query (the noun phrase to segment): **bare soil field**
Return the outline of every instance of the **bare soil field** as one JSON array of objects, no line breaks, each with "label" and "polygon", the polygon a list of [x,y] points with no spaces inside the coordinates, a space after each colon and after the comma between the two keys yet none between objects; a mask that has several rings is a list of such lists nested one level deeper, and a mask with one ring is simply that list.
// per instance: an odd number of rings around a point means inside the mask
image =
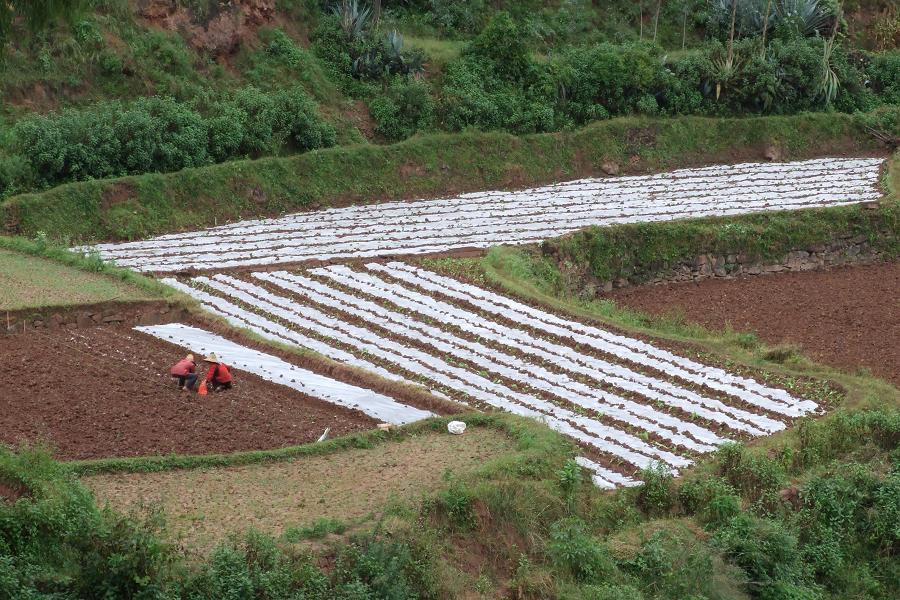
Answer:
[{"label": "bare soil field", "polygon": [[86,477],[81,480],[94,491],[100,501],[127,512],[159,508],[165,516],[168,536],[183,546],[203,551],[211,548],[228,534],[251,528],[278,536],[290,527],[306,526],[318,519],[337,519],[350,525],[382,509],[392,500],[412,500],[440,485],[447,469],[457,474],[479,468],[485,461],[516,450],[514,442],[500,432],[489,428],[471,428],[462,436],[440,433],[426,433],[398,442],[383,443],[368,449],[357,449],[319,456],[304,457],[289,461],[237,467],[155,473],[113,474]]},{"label": "bare soil field", "polygon": [[673,314],[715,329],[721,329],[729,325],[736,330],[756,332],[767,343],[790,343],[799,345],[808,356],[827,364],[846,370],[864,368],[896,385],[900,384],[900,261],[803,273],[786,273],[767,276],[638,287],[617,291],[609,295],[618,305],[657,315]]},{"label": "bare soil field", "polygon": [[[179,391],[168,373],[170,366],[184,355],[182,349],[128,329],[96,327],[84,330],[41,331],[2,338],[0,345],[0,443],[14,445],[26,441],[44,440],[51,444],[57,457],[65,460],[178,453],[195,454],[278,448],[315,441],[328,426],[333,437],[374,428],[375,422],[361,413],[329,404],[237,370],[234,390],[202,397]],[[198,363],[198,370],[205,374],[204,363]]]}]

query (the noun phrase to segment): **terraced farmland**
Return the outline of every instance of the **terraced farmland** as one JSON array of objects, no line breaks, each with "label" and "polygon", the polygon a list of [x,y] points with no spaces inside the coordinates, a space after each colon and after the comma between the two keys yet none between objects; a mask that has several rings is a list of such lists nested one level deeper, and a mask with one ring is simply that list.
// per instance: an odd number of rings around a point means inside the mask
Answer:
[{"label": "terraced farmland", "polygon": [[634,484],[636,471],[658,461],[677,471],[729,439],[745,439],[782,431],[791,420],[816,410],[816,404],[786,392],[667,351],[654,345],[548,312],[487,290],[400,262],[354,266],[336,265],[296,272],[280,271],[239,275],[217,274],[188,281],[164,280],[200,300],[205,307],[233,323],[273,340],[310,347],[335,360],[370,369],[389,377],[419,383],[455,400],[475,406],[499,409],[538,419],[577,441],[585,451],[579,462],[593,471],[596,484],[605,487]]},{"label": "terraced farmland", "polygon": [[514,192],[483,192],[436,200],[382,203],[291,215],[282,218],[244,221],[202,231],[167,235],[139,242],[103,244],[76,250],[98,250],[103,258],[141,271],[167,272],[300,263],[323,260],[399,256],[486,248],[494,245],[531,243],[593,225],[661,221],[692,217],[723,216],[766,211],[789,210],[864,202],[881,197],[876,183],[883,159],[821,159],[788,163],[754,163],[679,170],[655,175],[581,180]]}]

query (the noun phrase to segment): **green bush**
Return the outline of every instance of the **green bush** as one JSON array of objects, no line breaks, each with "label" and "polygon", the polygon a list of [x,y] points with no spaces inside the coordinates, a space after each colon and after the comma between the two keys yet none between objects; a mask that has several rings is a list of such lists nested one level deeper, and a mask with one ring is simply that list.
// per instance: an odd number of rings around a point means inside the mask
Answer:
[{"label": "green bush", "polygon": [[444,513],[452,526],[459,530],[466,531],[474,529],[477,523],[474,507],[475,496],[465,483],[449,475],[450,485],[439,493],[437,499],[437,505]]},{"label": "green bush", "polygon": [[498,12],[491,20],[482,32],[470,43],[465,52],[473,56],[487,60],[491,65],[496,75],[508,81],[521,82],[528,76],[533,66],[525,33],[513,20],[508,12]]},{"label": "green bush", "polygon": [[679,490],[679,501],[688,514],[695,515],[700,522],[710,528],[717,528],[728,522],[740,512],[741,507],[740,498],[733,487],[723,479],[716,477],[706,477],[701,479],[686,481]]},{"label": "green bush", "polygon": [[[68,109],[45,116],[31,115],[17,122],[13,130],[13,150],[20,158],[5,159],[0,175],[0,183],[6,188],[25,185],[32,176],[38,186],[51,186],[66,182],[154,172],[169,172],[245,156],[257,156],[276,153],[283,149],[302,151],[334,145],[335,129],[319,117],[314,103],[301,88],[290,88],[269,93],[247,86],[230,97],[211,104],[208,114],[201,114],[194,106],[168,98],[142,98],[128,104],[117,102],[101,103],[85,110]],[[22,168],[21,160],[28,164],[28,170]]]},{"label": "green bush", "polygon": [[[733,519],[716,533],[715,542],[748,576],[748,586],[758,598],[790,598],[785,593],[789,589],[799,594],[813,594],[813,589],[806,589],[808,585],[812,585],[811,580],[802,560],[797,538],[778,522],[743,514]],[[793,597],[817,597],[799,595]]]},{"label": "green bush", "polygon": [[638,489],[637,503],[643,511],[650,515],[659,516],[667,514],[674,504],[673,489],[673,482],[674,478],[671,472],[663,462],[657,462],[642,470],[641,477],[643,484]]},{"label": "green bush", "polygon": [[0,481],[16,484],[25,490],[27,496],[14,504],[0,502],[0,597],[19,598],[135,598],[148,599],[163,598],[162,576],[173,558],[171,552],[157,537],[157,522],[142,523],[97,509],[92,496],[66,469],[42,450],[23,450],[16,454],[0,448]]},{"label": "green bush", "polygon": [[584,522],[575,517],[559,520],[551,526],[548,553],[551,560],[557,567],[566,570],[578,581],[587,583],[599,582],[615,571],[615,564],[608,551],[604,545],[590,534]]},{"label": "green bush", "polygon": [[881,97],[882,101],[888,104],[900,104],[900,51],[879,53],[872,58],[867,70],[872,90]]},{"label": "green bush", "polygon": [[456,0],[427,0],[429,9],[426,14],[429,22],[445,34],[451,35],[461,33],[472,33],[480,30],[484,23],[488,12],[488,6],[486,0],[468,0],[464,1]]},{"label": "green bush", "polygon": [[717,452],[717,456],[722,477],[744,496],[752,501],[759,501],[769,497],[781,487],[786,478],[785,466],[774,459],[750,451],[738,444],[728,443],[722,445]]},{"label": "green bush", "polygon": [[534,86],[523,88],[520,84],[499,78],[490,61],[474,56],[466,56],[447,65],[443,81],[441,113],[444,127],[452,131],[459,131],[471,127],[483,130],[504,130],[516,133],[530,133],[551,131],[557,128],[552,99],[546,97],[541,89]]},{"label": "green bush", "polygon": [[429,84],[419,80],[407,81],[397,78],[392,83],[384,95],[377,96],[369,105],[371,115],[376,123],[376,131],[390,141],[398,141],[409,137],[418,131],[427,130],[431,125],[434,113],[434,105]]}]

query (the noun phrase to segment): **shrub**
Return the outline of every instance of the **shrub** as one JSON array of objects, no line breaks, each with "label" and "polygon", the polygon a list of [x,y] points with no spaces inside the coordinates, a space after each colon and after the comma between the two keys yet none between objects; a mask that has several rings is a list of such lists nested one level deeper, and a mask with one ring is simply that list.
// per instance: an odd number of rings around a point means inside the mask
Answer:
[{"label": "shrub", "polygon": [[32,182],[33,176],[29,162],[20,155],[7,156],[0,156],[0,200],[6,197],[14,195],[28,190]]},{"label": "shrub", "polygon": [[558,103],[557,109],[568,116],[575,124],[582,124],[594,119],[636,112],[648,114],[666,113],[698,113],[709,109],[704,103],[704,87],[709,94],[712,64],[708,54],[690,54],[667,64],[659,47],[639,43],[620,45],[604,43],[589,47],[568,49],[551,62],[548,68],[549,87],[555,91]]},{"label": "shrub", "polygon": [[501,11],[494,16],[485,28],[471,43],[466,49],[467,53],[489,61],[496,75],[509,81],[522,82],[533,68],[529,50],[524,33],[513,20],[509,13]]},{"label": "shrub", "polygon": [[641,476],[643,483],[638,490],[637,502],[641,509],[648,514],[658,516],[668,513],[673,504],[673,482],[674,478],[671,472],[664,463],[657,462],[642,471]]},{"label": "shrub", "polygon": [[473,505],[475,497],[465,484],[457,479],[452,478],[449,486],[438,494],[438,507],[443,510],[451,524],[458,529],[463,531],[474,529],[476,525],[476,518]]},{"label": "shrub", "polygon": [[728,525],[717,532],[714,541],[720,548],[746,572],[750,589],[759,597],[777,598],[790,596],[779,595],[779,590],[794,589],[799,593],[809,581],[809,576],[804,567],[798,547],[798,539],[776,521],[758,518],[743,514],[733,519]]},{"label": "shrub", "polygon": [[548,552],[551,559],[556,566],[566,570],[579,581],[586,582],[600,581],[615,570],[615,564],[604,545],[598,540],[589,534],[585,525],[580,519],[573,517],[558,521],[551,526]]},{"label": "shrub", "polygon": [[786,477],[785,469],[780,463],[773,459],[755,454],[738,444],[728,443],[722,445],[717,453],[721,473],[724,479],[751,501],[758,501],[775,492],[779,489]]},{"label": "shrub", "polygon": [[394,141],[402,140],[421,130],[427,129],[431,124],[434,112],[434,104],[429,86],[426,82],[417,80],[408,82],[395,78],[385,94],[375,98],[369,105],[370,112],[377,125],[376,131],[389,140]]},{"label": "shrub", "polygon": [[207,115],[201,114],[194,106],[168,98],[142,98],[127,104],[116,102],[101,103],[85,110],[68,109],[45,116],[31,115],[17,122],[13,129],[13,150],[20,158],[3,160],[7,166],[0,171],[0,184],[9,189],[15,181],[26,181],[32,172],[38,185],[49,186],[72,181],[156,172],[168,172],[244,156],[256,156],[275,153],[285,148],[301,151],[334,145],[335,129],[320,118],[312,100],[298,87],[267,93],[248,86],[232,96],[212,103]]},{"label": "shrub", "polygon": [[867,72],[872,90],[880,96],[881,101],[888,104],[900,104],[900,51],[879,53],[873,57],[868,67]]},{"label": "shrub", "polygon": [[353,64],[352,72],[355,77],[378,80],[399,75],[417,75],[423,71],[426,58],[424,54],[420,49],[404,50],[404,44],[402,36],[396,31],[390,31],[380,43],[371,43],[366,51],[355,57]]},{"label": "shrub", "polygon": [[569,459],[557,473],[557,478],[559,487],[567,501],[571,504],[582,483],[582,479],[581,468],[574,459]]},{"label": "shrub", "polygon": [[732,486],[723,479],[716,477],[709,477],[698,480],[686,481],[679,490],[679,500],[687,513],[696,515],[700,522],[712,528],[717,528],[727,523],[741,511],[740,499]]},{"label": "shrub", "polygon": [[0,449],[0,480],[20,484],[30,493],[13,505],[0,501],[0,593],[17,598],[163,598],[162,580],[172,558],[168,549],[156,536],[157,521],[140,522],[97,509],[90,492],[75,479],[65,467],[55,462],[43,450],[25,449],[16,454]]},{"label": "shrub", "polygon": [[485,0],[468,0],[464,2],[457,0],[427,0],[429,7],[427,14],[429,22],[446,34],[467,33],[472,33],[480,30],[485,22],[488,7]]},{"label": "shrub", "polygon": [[467,56],[454,61],[447,66],[443,81],[443,95],[441,109],[444,127],[452,131],[459,131],[471,126],[484,130],[505,130],[517,133],[531,133],[555,130],[556,126],[556,115],[552,105],[552,100],[543,95],[542,90],[535,87],[524,88],[519,84],[498,78],[490,62],[476,56]]}]

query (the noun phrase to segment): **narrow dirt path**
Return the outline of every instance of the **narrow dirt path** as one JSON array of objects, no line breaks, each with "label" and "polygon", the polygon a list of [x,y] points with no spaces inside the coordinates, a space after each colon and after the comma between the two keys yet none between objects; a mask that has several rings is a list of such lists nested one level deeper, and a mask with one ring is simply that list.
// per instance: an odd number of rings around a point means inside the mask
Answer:
[{"label": "narrow dirt path", "polygon": [[822,362],[848,371],[863,368],[900,386],[900,261],[874,265],[839,268],[827,271],[779,274],[770,276],[639,287],[618,291],[609,295],[618,305],[653,314],[674,314],[715,329],[721,329],[730,324],[735,330],[756,332],[765,342],[799,344],[807,355]]}]

